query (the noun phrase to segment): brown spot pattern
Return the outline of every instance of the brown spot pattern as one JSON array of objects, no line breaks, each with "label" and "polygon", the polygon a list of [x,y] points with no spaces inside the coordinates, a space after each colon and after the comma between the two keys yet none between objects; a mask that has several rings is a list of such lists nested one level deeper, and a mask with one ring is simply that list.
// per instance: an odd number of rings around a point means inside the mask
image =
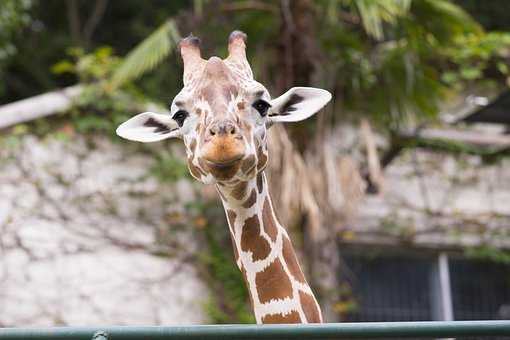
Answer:
[{"label": "brown spot pattern", "polygon": [[274,220],[268,198],[266,198],[264,202],[262,213],[262,218],[265,232],[267,233],[273,242],[275,242],[277,237],[278,231],[276,224],[276,221]]},{"label": "brown spot pattern", "polygon": [[239,102],[237,105],[238,110],[244,110],[245,108],[245,103],[243,102]]},{"label": "brown spot pattern", "polygon": [[209,168],[209,171],[216,179],[221,180],[228,180],[234,177],[238,170],[238,167],[235,166],[224,169],[221,169]]},{"label": "brown spot pattern", "polygon": [[239,200],[240,200],[245,196],[247,188],[248,182],[244,181],[243,181],[239,183],[232,189],[231,194],[234,199]]},{"label": "brown spot pattern", "polygon": [[193,152],[191,153],[195,153],[195,149],[196,149],[197,142],[195,138],[194,137],[190,144],[190,150]]},{"label": "brown spot pattern", "polygon": [[299,291],[299,297],[302,308],[308,322],[311,323],[321,323],[321,313],[319,309],[312,296],[308,294],[301,291]]},{"label": "brown spot pattern", "polygon": [[283,266],[277,257],[267,268],[257,274],[255,280],[258,294],[261,303],[266,303],[273,299],[279,299],[292,298],[293,294],[291,282],[284,269]]},{"label": "brown spot pattern", "polygon": [[243,208],[247,209],[254,205],[256,202],[256,193],[255,189],[252,189],[250,194],[248,198],[243,204]]},{"label": "brown spot pattern", "polygon": [[207,169],[207,165],[203,159],[202,158],[198,158],[198,162],[201,168],[202,167],[203,169]]},{"label": "brown spot pattern", "polygon": [[265,259],[269,255],[271,250],[268,241],[260,235],[260,226],[257,214],[254,215],[246,220],[242,229],[241,240],[241,249],[246,252],[250,251],[252,254],[252,260],[255,261]]},{"label": "brown spot pattern", "polygon": [[262,318],[262,323],[265,324],[292,324],[301,323],[301,320],[298,312],[297,311],[293,311],[285,315],[280,314],[282,313],[275,314],[271,314],[267,315]]},{"label": "brown spot pattern", "polygon": [[227,180],[232,178],[237,172],[239,168],[239,164],[235,164],[235,165],[223,168],[220,168],[209,166],[206,163],[202,158],[199,158],[198,161],[200,165],[203,169],[205,169],[217,179],[220,180]]},{"label": "brown spot pattern", "polygon": [[202,98],[207,101],[213,113],[225,112],[227,108],[227,105],[233,95],[235,98],[238,94],[238,85],[234,80],[233,74],[227,65],[218,57],[212,57],[206,62],[204,72],[209,79],[214,79],[214,82],[204,82],[202,86],[196,90],[197,96],[198,98]]},{"label": "brown spot pattern", "polygon": [[288,268],[290,272],[294,279],[302,283],[307,283],[298,262],[290,240],[284,236],[283,239],[282,253]]},{"label": "brown spot pattern", "polygon": [[263,189],[263,177],[262,173],[259,173],[257,176],[257,186],[259,194],[261,194]]},{"label": "brown spot pattern", "polygon": [[247,173],[250,170],[255,166],[256,160],[255,155],[250,155],[249,157],[244,160],[242,164],[241,169],[243,173]]},{"label": "brown spot pattern", "polygon": [[267,156],[263,151],[262,145],[258,150],[258,163],[257,168],[259,171],[263,169],[264,169],[267,164],[268,157]]},{"label": "brown spot pattern", "polygon": [[195,178],[199,178],[203,175],[205,175],[201,169],[197,167],[193,164],[191,159],[189,157],[188,162],[188,167],[190,171],[190,172]]},{"label": "brown spot pattern", "polygon": [[238,95],[238,90],[235,84],[229,84],[227,83],[222,89],[224,97],[226,100],[230,100],[232,96],[235,97],[239,96]]}]

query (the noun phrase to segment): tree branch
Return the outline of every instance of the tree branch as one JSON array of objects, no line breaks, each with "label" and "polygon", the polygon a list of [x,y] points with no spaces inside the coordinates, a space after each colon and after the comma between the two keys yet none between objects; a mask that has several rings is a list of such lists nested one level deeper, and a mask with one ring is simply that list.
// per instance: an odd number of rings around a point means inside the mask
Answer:
[{"label": "tree branch", "polygon": [[108,0],[96,0],[94,8],[87,21],[84,28],[83,33],[83,37],[86,44],[88,44],[97,26],[101,20],[104,14],[108,4]]},{"label": "tree branch", "polygon": [[81,37],[80,26],[81,26],[79,14],[78,4],[78,0],[70,0],[66,2],[67,4],[67,13],[70,32],[73,40],[77,45],[81,41]]}]

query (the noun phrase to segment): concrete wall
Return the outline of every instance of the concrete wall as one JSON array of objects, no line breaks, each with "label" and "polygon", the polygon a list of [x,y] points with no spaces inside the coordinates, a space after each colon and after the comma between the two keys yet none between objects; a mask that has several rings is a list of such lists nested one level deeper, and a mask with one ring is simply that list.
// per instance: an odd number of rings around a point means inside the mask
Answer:
[{"label": "concrete wall", "polygon": [[[202,306],[208,296],[207,288],[200,280],[194,267],[186,263],[186,256],[196,251],[192,230],[174,231],[176,247],[158,244],[158,237],[166,232],[168,216],[178,213],[184,202],[192,200],[195,194],[192,186],[185,182],[164,186],[148,173],[153,161],[152,157],[135,152],[128,147],[116,145],[103,137],[88,139],[75,135],[67,141],[52,137],[40,138],[28,135],[21,138],[8,148],[5,142],[0,150],[0,326],[134,324],[179,324],[202,323],[206,321]],[[155,255],[162,252],[173,253],[172,258]]]}]

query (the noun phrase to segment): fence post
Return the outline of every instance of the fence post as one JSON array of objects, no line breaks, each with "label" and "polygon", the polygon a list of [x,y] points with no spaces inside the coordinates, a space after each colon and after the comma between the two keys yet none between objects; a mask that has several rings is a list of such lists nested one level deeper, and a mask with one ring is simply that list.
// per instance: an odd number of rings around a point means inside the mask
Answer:
[{"label": "fence post", "polygon": [[107,332],[101,330],[94,333],[91,340],[109,340],[109,336]]}]

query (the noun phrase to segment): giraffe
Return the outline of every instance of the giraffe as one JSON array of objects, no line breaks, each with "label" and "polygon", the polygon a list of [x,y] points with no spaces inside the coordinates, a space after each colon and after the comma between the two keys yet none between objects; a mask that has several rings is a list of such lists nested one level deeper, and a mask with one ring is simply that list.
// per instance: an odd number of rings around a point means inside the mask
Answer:
[{"label": "giraffe", "polygon": [[278,221],[269,191],[268,182],[264,171],[268,163],[267,130],[275,123],[300,121],[311,116],[328,103],[332,95],[326,90],[308,87],[294,87],[275,99],[271,99],[268,90],[253,78],[253,74],[246,56],[246,35],[238,30],[230,34],[228,45],[228,57],[224,59],[214,56],[205,61],[201,56],[199,39],[191,35],[181,41],[179,47],[183,62],[183,88],[172,101],[169,114],[146,112],[138,114],[120,125],[116,131],[118,135],[129,140],[144,142],[153,142],[171,138],[181,138],[185,146],[189,171],[194,178],[205,184],[214,184],[222,202],[226,215],[236,263],[242,273],[249,292],[252,307],[258,324],[279,323],[319,323],[323,322],[320,307],[302,272],[287,231]]}]

